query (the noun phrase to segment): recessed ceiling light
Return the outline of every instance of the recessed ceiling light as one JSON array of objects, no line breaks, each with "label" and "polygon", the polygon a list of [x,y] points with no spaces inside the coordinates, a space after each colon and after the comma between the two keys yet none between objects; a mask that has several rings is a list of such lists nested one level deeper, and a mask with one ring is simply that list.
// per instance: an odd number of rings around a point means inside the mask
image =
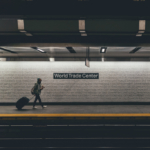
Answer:
[{"label": "recessed ceiling light", "polygon": [[107,47],[101,47],[100,52],[101,53],[106,53],[106,51]]},{"label": "recessed ceiling light", "polygon": [[45,52],[43,50],[38,48],[37,50],[41,52]]},{"label": "recessed ceiling light", "polygon": [[45,51],[37,47],[30,47],[42,53],[47,53]]}]

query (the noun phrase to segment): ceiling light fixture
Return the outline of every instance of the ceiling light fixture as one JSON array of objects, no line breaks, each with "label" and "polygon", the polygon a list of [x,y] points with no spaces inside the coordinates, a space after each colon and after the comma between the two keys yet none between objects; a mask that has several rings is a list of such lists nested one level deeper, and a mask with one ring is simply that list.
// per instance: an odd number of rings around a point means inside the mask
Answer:
[{"label": "ceiling light fixture", "polygon": [[101,47],[100,52],[101,53],[106,53],[106,49],[108,48],[105,47]]},{"label": "ceiling light fixture", "polygon": [[22,33],[23,33],[27,36],[34,36],[32,34],[27,32],[26,30],[25,32],[24,20],[20,19],[17,20],[18,26],[18,30]]},{"label": "ceiling light fixture", "polygon": [[40,49],[37,47],[30,47],[42,53],[47,53],[41,49]]},{"label": "ceiling light fixture", "polygon": [[138,36],[142,36],[143,33],[144,35],[146,28],[146,20],[139,20],[139,29],[137,34],[135,35]]},{"label": "ceiling light fixture", "polygon": [[37,50],[43,53],[45,52],[43,50],[38,48]]},{"label": "ceiling light fixture", "polygon": [[81,34],[81,36],[87,36],[87,34],[85,30],[85,20],[79,20],[79,31]]}]

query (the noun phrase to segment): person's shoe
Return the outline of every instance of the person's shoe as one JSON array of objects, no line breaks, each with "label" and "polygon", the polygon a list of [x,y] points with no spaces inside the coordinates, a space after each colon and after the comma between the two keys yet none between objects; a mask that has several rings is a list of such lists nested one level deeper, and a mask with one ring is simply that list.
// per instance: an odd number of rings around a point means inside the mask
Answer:
[{"label": "person's shoe", "polygon": [[43,108],[46,108],[48,106],[43,106]]},{"label": "person's shoe", "polygon": [[38,108],[34,106],[33,109],[37,109]]}]

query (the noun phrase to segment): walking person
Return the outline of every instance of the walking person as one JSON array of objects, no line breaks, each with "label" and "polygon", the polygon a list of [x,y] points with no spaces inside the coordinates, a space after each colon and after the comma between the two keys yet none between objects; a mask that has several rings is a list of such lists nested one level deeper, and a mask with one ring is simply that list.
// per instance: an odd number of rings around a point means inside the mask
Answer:
[{"label": "walking person", "polygon": [[46,108],[48,106],[43,106],[43,104],[42,104],[40,96],[41,92],[45,87],[41,85],[41,83],[42,79],[38,78],[37,81],[37,83],[35,83],[34,90],[35,100],[33,104],[33,108],[35,109],[38,107],[35,107],[36,101],[39,100],[39,102],[42,107],[42,108]]}]

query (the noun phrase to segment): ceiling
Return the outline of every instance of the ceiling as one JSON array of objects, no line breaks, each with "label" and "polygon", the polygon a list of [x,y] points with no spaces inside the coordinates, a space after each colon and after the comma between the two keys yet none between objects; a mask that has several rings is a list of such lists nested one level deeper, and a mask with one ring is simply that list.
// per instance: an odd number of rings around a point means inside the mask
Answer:
[{"label": "ceiling", "polygon": [[[27,47],[93,47],[108,46],[112,47],[113,46],[118,47],[116,46],[123,47],[135,47],[139,46],[141,47],[150,46],[149,37],[150,39],[150,20],[132,19],[120,19],[116,18],[110,19],[106,19],[102,18],[98,19],[90,19],[86,18],[82,19],[30,19],[0,18],[0,46],[4,46]],[[140,28],[141,25],[144,21],[144,27]]]},{"label": "ceiling", "polygon": [[[150,0],[0,0],[0,47],[11,50],[18,53],[3,52],[4,50],[0,51],[0,57],[47,57],[51,56],[54,57],[85,57],[85,53],[86,47],[90,47],[90,57],[100,57],[99,49],[103,46],[107,47],[107,53],[102,55],[106,57],[149,57],[150,37],[150,10],[148,6],[150,5]],[[46,50],[46,53],[41,54],[30,47],[37,47]],[[77,53],[70,53],[66,47],[72,47]],[[128,53],[136,47],[140,47],[141,48],[134,53]],[[142,21],[142,29],[140,27]],[[144,22],[144,29],[143,26],[143,20]]]},{"label": "ceiling", "polygon": [[[44,58],[53,57],[68,57],[73,58],[86,57],[87,55],[87,47],[39,47],[36,49],[40,49],[44,51],[44,53],[42,53],[39,51],[31,47],[18,47],[2,46],[4,47],[0,47],[0,57],[35,57],[33,58],[40,57],[46,57]],[[100,51],[101,47],[89,47],[89,57],[129,57],[150,57],[150,47],[110,47],[108,46],[106,50],[106,53],[100,53]],[[70,50],[71,48],[71,52]]]},{"label": "ceiling", "polygon": [[22,17],[27,18],[41,18],[54,17],[54,18],[63,16],[64,17],[69,18],[69,16],[74,18],[88,16],[88,17],[93,16],[123,16],[137,16],[149,16],[148,13],[150,12],[149,7],[150,1],[148,0],[0,0],[0,13],[1,15],[14,16],[20,15]]}]

